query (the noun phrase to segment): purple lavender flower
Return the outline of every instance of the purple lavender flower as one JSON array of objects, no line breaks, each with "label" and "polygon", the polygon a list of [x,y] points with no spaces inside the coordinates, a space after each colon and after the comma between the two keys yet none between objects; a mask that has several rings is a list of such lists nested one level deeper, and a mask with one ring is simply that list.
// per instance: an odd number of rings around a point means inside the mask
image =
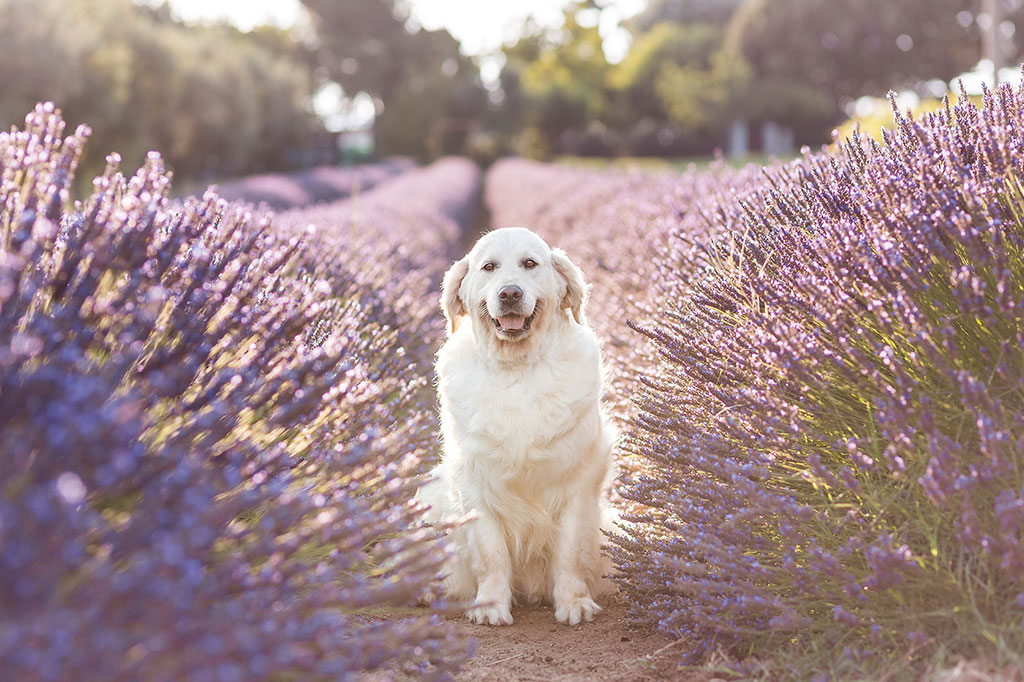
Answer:
[{"label": "purple lavender flower", "polygon": [[[114,155],[88,198],[72,203],[68,192],[88,130],[64,138],[64,123],[52,105],[38,105],[23,130],[0,134],[0,469],[6,473],[0,496],[0,668],[10,680],[169,680],[352,679],[360,671],[386,667],[433,679],[448,679],[468,654],[468,646],[439,617],[445,602],[417,615],[381,620],[375,612],[435,596],[445,550],[420,530],[408,507],[420,461],[434,449],[435,420],[428,391],[430,335],[418,336],[435,318],[424,283],[448,266],[447,245],[438,237],[457,231],[453,215],[473,210],[479,173],[468,161],[417,171],[399,195],[387,195],[386,185],[364,194],[358,208],[345,202],[322,208],[319,225],[310,228],[229,204],[212,193],[172,207],[160,157],[154,153],[133,178],[121,175]],[[430,191],[420,191],[418,212],[376,214],[403,198],[420,182],[450,184],[451,191],[430,205]],[[352,236],[370,226],[387,225],[391,241]],[[400,252],[399,244],[415,245],[415,257]]]}]

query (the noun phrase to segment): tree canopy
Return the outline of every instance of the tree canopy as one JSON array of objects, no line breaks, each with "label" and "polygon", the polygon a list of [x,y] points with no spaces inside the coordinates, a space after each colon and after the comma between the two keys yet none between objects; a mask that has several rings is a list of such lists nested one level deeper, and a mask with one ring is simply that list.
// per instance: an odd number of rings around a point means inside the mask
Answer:
[{"label": "tree canopy", "polygon": [[748,0],[736,13],[729,25],[726,42],[728,48],[744,57],[752,66],[757,77],[801,83],[831,95],[837,102],[867,94],[883,94],[890,89],[933,78],[949,79],[973,66],[980,58],[980,37],[976,29],[965,29],[957,20],[958,13],[977,9],[975,0]]},{"label": "tree canopy", "polygon": [[575,2],[563,10],[563,25],[557,33],[526,23],[522,37],[516,44],[504,47],[506,63],[502,77],[502,85],[508,95],[513,95],[512,106],[519,105],[517,125],[524,127],[531,152],[541,155],[549,154],[557,147],[560,136],[571,130],[582,130],[590,121],[601,121],[605,116],[607,103],[606,80],[609,68],[597,24],[583,19],[587,11],[596,9],[592,2]]},{"label": "tree canopy", "polygon": [[172,20],[167,9],[138,6],[131,0],[80,0],[71,4],[61,0],[0,0],[0,127],[18,124],[38,100],[53,100],[70,124],[89,123],[94,139],[83,162],[87,170],[102,165],[105,154],[118,150],[128,167],[139,165],[149,150],[158,149],[178,176],[207,179],[299,164],[298,154],[309,147],[321,126],[307,107],[313,84],[303,64],[230,27],[187,27]]},{"label": "tree canopy", "polygon": [[363,91],[375,97],[380,109],[375,125],[377,143],[383,152],[423,156],[446,150],[430,148],[437,143],[434,127],[437,123],[481,116],[486,106],[486,94],[481,84],[477,64],[461,53],[459,43],[445,30],[431,31],[411,28],[403,6],[391,0],[302,0],[313,17],[317,38],[312,57],[325,78],[338,82],[349,96]]},{"label": "tree canopy", "polygon": [[645,8],[626,24],[634,35],[639,36],[651,30],[660,23],[669,22],[678,24],[703,23],[725,26],[744,0],[650,0]]},{"label": "tree canopy", "polygon": [[721,49],[722,29],[710,24],[682,24],[663,21],[638,37],[623,61],[613,67],[609,74],[608,83],[614,91],[620,94],[617,115],[625,120],[649,117],[664,119],[668,117],[664,98],[658,91],[657,82],[663,78],[667,70],[685,68],[704,71],[711,66],[712,56]]},{"label": "tree canopy", "polygon": [[[817,144],[828,140],[828,131],[841,121],[850,102],[861,95],[883,95],[891,88],[911,87],[932,79],[948,80],[976,65],[981,53],[977,0],[651,0],[646,9],[626,23],[634,38],[629,52],[619,64],[607,64],[594,25],[581,23],[582,12],[600,6],[592,1],[569,6],[561,32],[528,30],[517,44],[504,48],[507,64],[500,83],[516,108],[526,112],[520,119],[527,135],[550,149],[565,133],[602,127],[605,137],[620,135],[622,148],[660,153],[706,151],[723,144],[732,122],[779,123],[793,130],[796,143]],[[1007,0],[1002,32],[1009,33],[1024,11],[1024,3]],[[657,146],[639,141],[653,136],[659,140]],[[689,142],[666,146],[665,140]]]}]

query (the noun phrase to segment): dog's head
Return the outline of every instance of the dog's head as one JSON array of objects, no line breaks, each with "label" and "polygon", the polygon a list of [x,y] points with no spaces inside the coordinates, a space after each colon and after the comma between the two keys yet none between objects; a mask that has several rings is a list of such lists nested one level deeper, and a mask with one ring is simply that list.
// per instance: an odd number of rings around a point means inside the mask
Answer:
[{"label": "dog's head", "polygon": [[444,277],[442,306],[449,323],[449,332],[453,333],[462,317],[471,316],[478,329],[485,330],[498,341],[512,343],[525,340],[548,322],[548,317],[571,315],[575,323],[584,324],[582,310],[588,292],[580,269],[560,250],[551,248],[535,233],[523,227],[509,227],[491,231],[479,239],[468,255],[453,265]]}]

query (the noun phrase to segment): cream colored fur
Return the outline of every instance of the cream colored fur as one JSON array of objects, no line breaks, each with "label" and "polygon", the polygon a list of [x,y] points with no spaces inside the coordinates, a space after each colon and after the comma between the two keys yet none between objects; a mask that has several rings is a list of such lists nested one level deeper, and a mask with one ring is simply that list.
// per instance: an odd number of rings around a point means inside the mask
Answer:
[{"label": "cream colored fur", "polygon": [[[444,585],[451,599],[472,604],[466,613],[471,622],[510,625],[512,600],[552,603],[557,621],[572,625],[592,620],[601,609],[593,599],[613,587],[603,576],[611,571],[610,563],[600,552],[613,431],[601,409],[602,377],[600,346],[583,313],[588,291],[581,272],[565,255],[525,228],[502,228],[484,235],[466,257],[454,264],[445,277],[442,306],[449,323],[449,335],[438,355],[436,366],[441,409],[443,458],[419,496],[431,520],[442,521],[473,514],[476,518],[452,531],[456,552]],[[509,286],[520,287],[523,315],[533,314],[529,330],[510,339],[495,321],[502,313],[499,292]]]}]

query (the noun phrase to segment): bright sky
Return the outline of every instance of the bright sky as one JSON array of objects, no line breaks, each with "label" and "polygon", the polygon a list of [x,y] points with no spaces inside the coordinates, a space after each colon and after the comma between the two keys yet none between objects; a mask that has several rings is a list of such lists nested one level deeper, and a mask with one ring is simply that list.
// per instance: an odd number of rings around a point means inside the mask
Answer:
[{"label": "bright sky", "polygon": [[[477,55],[497,50],[504,40],[513,40],[524,19],[531,15],[542,24],[559,25],[561,18],[561,10],[570,0],[406,0],[416,22],[428,29],[446,28],[461,43],[466,54]],[[285,26],[293,24],[301,14],[299,0],[170,0],[171,6],[181,18],[190,21],[227,18],[245,30],[265,22]],[[607,11],[603,13],[600,28],[609,58],[615,62],[624,55],[628,45],[628,34],[615,26],[618,20],[636,14],[646,5],[646,0],[612,0]]]}]

